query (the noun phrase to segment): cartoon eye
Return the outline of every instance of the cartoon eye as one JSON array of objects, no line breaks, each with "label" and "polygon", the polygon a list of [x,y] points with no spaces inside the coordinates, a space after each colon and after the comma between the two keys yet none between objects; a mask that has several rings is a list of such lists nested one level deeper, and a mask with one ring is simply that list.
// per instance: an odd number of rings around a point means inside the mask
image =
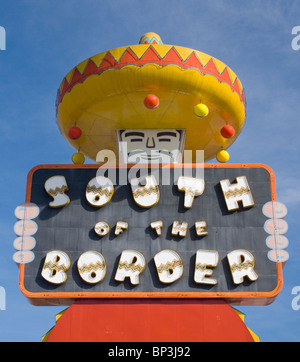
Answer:
[{"label": "cartoon eye", "polygon": [[130,142],[141,142],[144,140],[140,138],[133,138],[135,139],[131,139]]},{"label": "cartoon eye", "polygon": [[167,138],[161,138],[160,137],[159,142],[171,142],[171,139]]}]

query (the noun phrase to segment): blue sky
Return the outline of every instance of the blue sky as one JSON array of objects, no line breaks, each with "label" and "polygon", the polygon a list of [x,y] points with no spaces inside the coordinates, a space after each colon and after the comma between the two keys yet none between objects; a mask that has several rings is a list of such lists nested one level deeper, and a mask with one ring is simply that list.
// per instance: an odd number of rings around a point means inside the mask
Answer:
[{"label": "blue sky", "polygon": [[142,35],[150,31],[158,33],[165,44],[172,44],[196,49],[220,59],[237,73],[246,91],[247,109],[246,123],[241,135],[229,150],[231,163],[265,163],[275,171],[278,200],[286,204],[289,212],[286,220],[289,226],[287,236],[290,243],[288,250],[290,257],[284,269],[284,288],[275,302],[271,306],[238,308],[246,314],[246,324],[265,341],[300,341],[300,311],[294,311],[291,306],[292,298],[291,291],[294,286],[300,285],[300,258],[298,210],[300,199],[299,183],[300,173],[299,161],[300,109],[300,51],[293,50],[291,44],[293,37],[291,33],[294,26],[300,25],[300,1],[253,0],[248,2],[217,0],[212,1],[194,0],[153,0],[149,3],[138,0],[67,0],[54,1],[26,0],[1,1],[0,24],[6,31],[6,51],[0,51],[0,135],[1,153],[0,190],[0,285],[6,289],[6,310],[0,310],[0,341],[40,341],[43,334],[55,324],[55,315],[65,307],[35,307],[29,304],[18,288],[18,269],[12,260],[14,235],[13,226],[16,221],[14,214],[14,208],[24,201],[27,174],[31,168],[38,164],[71,163],[73,150],[61,135],[56,123],[55,112],[56,93],[62,79],[73,67],[88,57],[106,50],[125,45],[137,44]]}]

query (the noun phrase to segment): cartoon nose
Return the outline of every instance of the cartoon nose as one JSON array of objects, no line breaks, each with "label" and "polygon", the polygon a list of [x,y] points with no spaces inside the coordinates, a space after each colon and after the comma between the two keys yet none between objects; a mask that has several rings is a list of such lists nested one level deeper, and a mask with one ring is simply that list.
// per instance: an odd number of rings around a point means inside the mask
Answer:
[{"label": "cartoon nose", "polygon": [[152,136],[150,141],[150,137],[147,138],[146,147],[149,148],[154,148],[155,146],[155,142],[153,137]]}]

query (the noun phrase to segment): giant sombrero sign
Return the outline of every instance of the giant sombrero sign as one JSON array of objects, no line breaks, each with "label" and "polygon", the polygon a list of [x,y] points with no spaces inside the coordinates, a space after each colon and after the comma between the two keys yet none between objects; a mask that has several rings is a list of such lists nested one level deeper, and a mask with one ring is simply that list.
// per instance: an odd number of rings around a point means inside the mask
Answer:
[{"label": "giant sombrero sign", "polygon": [[116,168],[116,182],[105,176],[99,176],[98,165],[47,165],[35,167],[28,175],[26,203],[15,211],[20,221],[16,224],[15,231],[22,230],[19,234],[24,246],[35,240],[35,248],[27,255],[23,249],[23,260],[20,264],[20,288],[34,305],[69,304],[76,299],[89,298],[220,298],[234,304],[267,304],[273,301],[282,288],[282,264],[272,257],[270,236],[279,236],[284,233],[284,224],[275,224],[273,214],[276,198],[274,175],[269,167],[259,164],[205,164],[203,179],[195,176],[197,165],[190,165],[190,174],[186,177],[178,165],[170,165],[170,184],[162,182],[162,168],[147,170],[143,177],[128,179],[126,183],[118,181],[130,174],[130,168]]},{"label": "giant sombrero sign", "polygon": [[[202,52],[184,47],[163,44],[158,34],[150,33],[142,37],[139,44],[112,49],[98,54],[86,59],[71,70],[63,79],[58,90],[56,107],[57,123],[62,134],[76,150],[95,161],[99,150],[108,149],[118,154],[118,136],[116,130],[133,129],[185,129],[185,150],[205,150],[205,161],[212,159],[217,153],[226,149],[235,141],[244,126],[246,110],[244,89],[239,79],[232,69],[216,58]],[[219,132],[228,126],[234,131],[228,134]],[[148,97],[153,94],[156,98],[156,102],[149,101]],[[196,162],[194,153],[192,162]]]}]

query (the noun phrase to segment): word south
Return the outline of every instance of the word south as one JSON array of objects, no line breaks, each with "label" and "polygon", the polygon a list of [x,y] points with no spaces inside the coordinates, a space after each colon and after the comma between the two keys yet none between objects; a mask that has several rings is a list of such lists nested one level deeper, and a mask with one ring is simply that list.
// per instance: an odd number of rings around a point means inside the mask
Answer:
[{"label": "word south", "polygon": [[[242,202],[243,207],[247,208],[254,206],[253,198],[246,176],[240,176],[236,178],[236,183],[231,184],[228,179],[220,181],[221,188],[224,196],[228,211],[239,210],[238,202]],[[145,176],[145,185],[140,184],[141,180],[137,178],[130,179],[132,195],[136,204],[143,208],[151,208],[159,202],[160,196],[159,187],[156,178],[152,175]],[[114,193],[114,186],[112,181],[108,178],[104,176],[97,176],[89,181],[86,187],[86,198],[90,205],[97,207],[102,207],[109,203]],[[55,208],[64,207],[70,203],[70,199],[66,192],[68,188],[67,182],[64,176],[59,175],[51,177],[46,181],[44,186],[46,191],[53,199],[49,204],[50,207]],[[179,176],[177,184],[178,190],[184,193],[184,208],[191,209],[195,197],[202,195],[205,189],[205,182],[203,178],[199,178],[186,176]]]}]

